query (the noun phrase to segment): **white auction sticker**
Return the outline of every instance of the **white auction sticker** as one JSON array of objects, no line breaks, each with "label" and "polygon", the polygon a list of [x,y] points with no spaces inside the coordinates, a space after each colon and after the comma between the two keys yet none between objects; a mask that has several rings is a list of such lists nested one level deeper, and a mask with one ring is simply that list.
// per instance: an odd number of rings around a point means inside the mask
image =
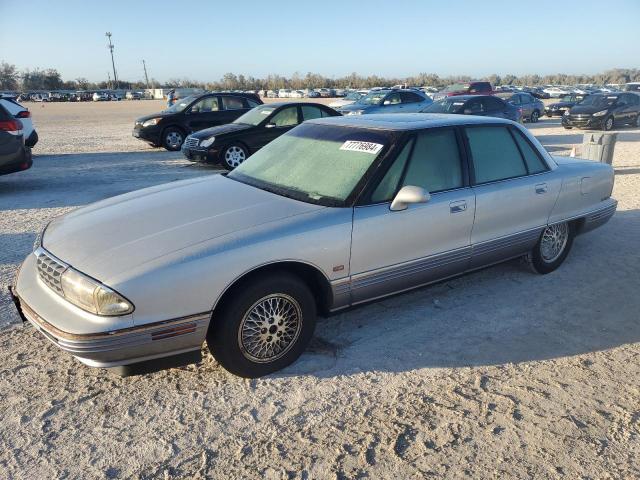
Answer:
[{"label": "white auction sticker", "polygon": [[374,154],[377,154],[383,147],[383,145],[376,143],[359,141],[345,141],[343,145],[340,148],[340,150],[363,152]]}]

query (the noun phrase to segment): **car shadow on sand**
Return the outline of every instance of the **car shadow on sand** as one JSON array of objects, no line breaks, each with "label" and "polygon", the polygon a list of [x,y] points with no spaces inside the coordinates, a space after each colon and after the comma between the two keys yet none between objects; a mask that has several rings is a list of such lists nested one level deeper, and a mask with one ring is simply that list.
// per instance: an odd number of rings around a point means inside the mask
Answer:
[{"label": "car shadow on sand", "polygon": [[605,350],[640,341],[640,300],[637,296],[639,259],[636,240],[640,237],[640,210],[618,212],[606,226],[577,238],[569,257],[559,269],[548,275],[531,274],[519,260],[512,261],[435,285],[366,305],[319,321],[315,337],[306,353],[294,364],[275,376],[312,374],[323,378],[366,371],[408,372],[416,369],[445,367],[452,368],[495,365],[552,359]]}]

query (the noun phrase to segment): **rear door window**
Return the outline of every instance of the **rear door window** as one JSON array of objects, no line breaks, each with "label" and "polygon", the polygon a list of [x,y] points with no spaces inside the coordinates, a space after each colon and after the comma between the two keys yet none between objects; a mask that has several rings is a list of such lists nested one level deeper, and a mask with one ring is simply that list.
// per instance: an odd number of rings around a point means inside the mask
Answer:
[{"label": "rear door window", "polygon": [[504,109],[504,102],[496,97],[486,97],[482,99],[485,111],[499,111]]},{"label": "rear door window", "polygon": [[296,106],[292,106],[283,109],[273,116],[270,122],[271,123],[278,127],[284,127],[293,126],[298,124],[298,110]]},{"label": "rear door window", "polygon": [[519,150],[507,127],[473,127],[465,129],[470,149],[476,185],[485,183],[523,176],[528,173]]},{"label": "rear door window", "polygon": [[414,93],[410,92],[400,92],[401,100],[402,98],[402,103],[415,103],[420,102],[424,99],[418,95]]},{"label": "rear door window", "polygon": [[302,106],[301,109],[302,109],[303,121],[304,121],[316,118],[321,118],[323,113],[321,109],[317,107],[313,106]]},{"label": "rear door window", "polygon": [[242,98],[233,96],[222,96],[222,105],[224,110],[232,110],[243,109],[245,108],[244,103]]}]

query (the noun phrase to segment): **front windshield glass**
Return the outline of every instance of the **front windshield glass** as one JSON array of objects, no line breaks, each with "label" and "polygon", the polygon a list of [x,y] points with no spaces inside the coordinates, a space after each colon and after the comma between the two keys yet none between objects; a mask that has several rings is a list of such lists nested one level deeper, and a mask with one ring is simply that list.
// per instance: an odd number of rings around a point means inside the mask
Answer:
[{"label": "front windshield glass", "polygon": [[363,95],[357,92],[350,92],[344,97],[346,101],[347,100],[358,100]]},{"label": "front windshield glass", "polygon": [[618,98],[617,96],[594,95],[588,96],[578,104],[582,106],[587,106],[600,107],[604,108],[615,104]]},{"label": "front windshield glass", "polygon": [[447,98],[435,102],[430,105],[422,111],[426,113],[459,113],[464,105],[465,101],[453,98]]},{"label": "front windshield glass", "polygon": [[195,96],[188,96],[183,99],[179,99],[170,107],[164,110],[168,112],[172,112],[176,113],[181,112],[187,108],[197,97]]},{"label": "front windshield glass", "polygon": [[383,91],[375,91],[377,92],[372,92],[358,99],[356,103],[363,105],[378,105],[384,98],[389,92]]},{"label": "front windshield glass", "polygon": [[442,90],[444,92],[465,91],[469,89],[469,84],[467,83],[458,83],[449,86]]},{"label": "front windshield glass", "polygon": [[319,125],[310,123],[301,125],[273,141],[254,154],[228,175],[229,178],[278,194],[306,202],[329,206],[345,206],[345,202],[361,179],[380,155],[385,145],[390,144],[389,133],[356,128],[347,128],[329,125]]},{"label": "front windshield glass", "polygon": [[249,125],[256,126],[269,116],[276,108],[268,105],[264,105],[253,108],[233,121],[233,123]]}]

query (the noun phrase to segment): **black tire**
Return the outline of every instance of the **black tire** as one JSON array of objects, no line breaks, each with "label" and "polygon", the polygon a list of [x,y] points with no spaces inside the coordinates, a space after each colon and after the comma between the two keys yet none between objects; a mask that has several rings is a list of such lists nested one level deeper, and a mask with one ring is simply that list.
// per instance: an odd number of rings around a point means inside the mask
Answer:
[{"label": "black tire", "polygon": [[614,123],[614,119],[612,116],[608,116],[603,122],[603,127],[601,128],[605,131],[609,131],[613,129]]},{"label": "black tire", "polygon": [[180,150],[186,136],[183,130],[179,128],[175,127],[168,127],[163,131],[161,139],[162,141],[162,145],[166,150],[171,151],[176,151]]},{"label": "black tire", "polygon": [[[531,251],[525,255],[524,260],[525,262],[533,272],[541,274],[547,274],[557,269],[564,261],[568,255],[573,243],[575,232],[571,224],[566,222],[546,227],[540,236],[539,240]],[[555,228],[566,228],[566,241],[557,255],[551,258],[545,259],[545,254],[542,247],[543,242],[548,231]]]},{"label": "black tire", "polygon": [[232,170],[240,165],[249,156],[247,148],[243,145],[239,143],[233,143],[226,146],[220,153],[220,163],[225,169]]},{"label": "black tire", "polygon": [[534,110],[531,114],[531,115],[530,119],[531,123],[536,123],[539,121],[540,113],[538,110]]},{"label": "black tire", "polygon": [[573,127],[568,126],[564,126],[564,130],[565,129],[569,130],[573,128]]},{"label": "black tire", "polygon": [[[294,362],[304,351],[313,335],[317,316],[315,299],[307,285],[296,276],[285,272],[277,272],[239,284],[232,295],[215,313],[207,335],[207,342],[209,350],[222,367],[231,373],[246,378],[254,378],[264,376],[282,369]],[[263,338],[257,341],[260,345],[276,346],[271,342],[283,333],[293,337],[272,359],[253,357],[249,349],[258,336]],[[287,303],[290,314],[290,328],[286,331],[282,321],[278,322],[277,314],[269,317],[270,313],[260,306],[265,302],[281,300]],[[252,310],[263,313],[258,320],[264,323],[261,327],[254,319],[259,317],[249,315]],[[243,332],[253,336],[245,346]],[[253,322],[253,329],[244,324]],[[300,318],[298,322],[291,321],[293,317]],[[291,332],[295,325],[295,335]],[[254,349],[259,347],[254,343]]]}]

